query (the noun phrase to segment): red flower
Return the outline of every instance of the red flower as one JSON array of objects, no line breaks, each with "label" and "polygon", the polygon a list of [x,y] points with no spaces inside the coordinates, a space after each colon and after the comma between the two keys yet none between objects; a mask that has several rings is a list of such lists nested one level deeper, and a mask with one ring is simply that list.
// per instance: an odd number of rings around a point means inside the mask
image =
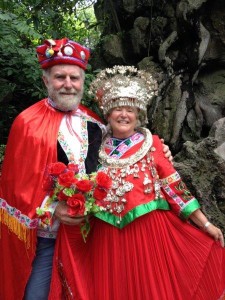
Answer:
[{"label": "red flower", "polygon": [[75,175],[76,174],[79,172],[79,168],[77,164],[69,163],[71,164],[68,164],[67,168],[69,169],[67,170],[73,171]]},{"label": "red flower", "polygon": [[[108,175],[104,172],[92,173],[91,175],[83,174],[79,174],[79,170],[78,165],[72,163],[67,166],[60,162],[50,164],[47,168],[46,173],[49,176],[43,179],[43,189],[48,192],[49,200],[48,198],[47,206],[43,209],[37,206],[36,211],[37,215],[41,220],[43,226],[52,225],[52,216],[49,207],[55,200],[64,201],[67,203],[67,211],[70,216],[75,217],[82,217],[97,213],[103,209],[104,204],[104,200],[107,196],[107,190],[112,186],[112,181]],[[88,218],[86,218],[80,229],[85,242],[89,231],[90,231],[90,226]]]},{"label": "red flower", "polygon": [[69,206],[68,210],[68,214],[71,216],[77,216],[82,215],[83,217],[85,210],[85,198],[82,194],[78,193],[79,194],[74,194],[73,196],[69,197],[67,201],[67,205]]},{"label": "red flower", "polygon": [[96,200],[101,201],[107,196],[107,192],[103,189],[98,187],[96,187],[93,193],[93,196]]},{"label": "red flower", "polygon": [[112,180],[111,179],[106,173],[102,172],[98,172],[96,177],[96,181],[98,186],[104,189],[108,189],[110,188],[112,184]]},{"label": "red flower", "polygon": [[77,189],[82,192],[87,192],[91,191],[92,187],[93,187],[93,183],[89,180],[81,180],[77,182],[76,185]]},{"label": "red flower", "polygon": [[41,220],[42,223],[46,225],[50,225],[51,226],[53,221],[52,220],[52,214],[48,211],[46,211],[42,216],[38,216]]},{"label": "red flower", "polygon": [[42,188],[46,191],[49,191],[53,189],[54,185],[54,178],[53,180],[52,176],[48,176],[50,177],[46,177],[43,182]]},{"label": "red flower", "polygon": [[57,196],[57,199],[60,201],[67,201],[69,196],[65,195],[62,189]]},{"label": "red flower", "polygon": [[72,171],[68,171],[68,172],[60,174],[58,179],[58,183],[63,186],[65,187],[69,187],[77,181],[74,177],[74,172]]},{"label": "red flower", "polygon": [[48,172],[51,176],[52,175],[56,176],[60,174],[66,170],[66,165],[64,163],[60,162],[55,162],[57,163],[51,163],[48,167]]}]

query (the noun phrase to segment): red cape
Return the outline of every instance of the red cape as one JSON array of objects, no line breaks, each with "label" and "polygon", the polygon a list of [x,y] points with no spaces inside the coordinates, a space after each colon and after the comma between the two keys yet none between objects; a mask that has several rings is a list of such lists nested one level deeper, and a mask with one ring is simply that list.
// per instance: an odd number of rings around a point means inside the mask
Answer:
[{"label": "red cape", "polygon": [[[2,170],[2,174],[0,184],[0,197],[7,202],[7,209],[0,207],[0,226],[1,231],[0,238],[0,248],[1,258],[0,277],[0,299],[5,299],[9,300],[22,299],[25,287],[31,271],[31,264],[34,258],[36,243],[36,226],[37,222],[35,218],[36,207],[40,206],[45,196],[45,192],[42,188],[42,182],[46,167],[50,163],[57,161],[57,139],[59,127],[64,114],[48,106],[45,98],[27,109],[17,116],[12,126],[7,145]],[[100,118],[81,104],[80,109],[100,122]]]}]

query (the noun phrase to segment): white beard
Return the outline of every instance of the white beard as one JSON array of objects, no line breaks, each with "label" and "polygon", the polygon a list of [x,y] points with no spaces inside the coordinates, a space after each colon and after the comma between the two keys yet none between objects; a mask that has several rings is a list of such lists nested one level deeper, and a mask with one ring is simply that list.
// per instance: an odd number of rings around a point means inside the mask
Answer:
[{"label": "white beard", "polygon": [[[60,89],[59,91],[56,91],[51,88],[48,89],[48,94],[50,98],[54,103],[57,109],[61,110],[62,111],[68,111],[75,110],[78,106],[83,96],[83,89],[79,91],[79,92],[74,89],[72,89],[68,91],[64,89]],[[67,95],[65,94],[62,93],[67,93]]]}]

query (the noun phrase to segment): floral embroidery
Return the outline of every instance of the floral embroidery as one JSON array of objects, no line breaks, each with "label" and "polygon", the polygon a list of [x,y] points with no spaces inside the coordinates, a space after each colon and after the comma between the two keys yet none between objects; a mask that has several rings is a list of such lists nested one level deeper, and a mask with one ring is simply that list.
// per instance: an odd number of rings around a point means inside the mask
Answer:
[{"label": "floral embroidery", "polygon": [[79,166],[79,172],[84,174],[86,173],[85,166],[85,160],[87,156],[88,148],[88,138],[87,125],[87,121],[93,122],[98,124],[101,129],[105,126],[93,118],[92,117],[85,114],[81,113],[80,117],[81,123],[81,138],[83,142],[80,145],[80,152],[79,159],[75,158],[75,156],[73,152],[69,146],[63,134],[59,130],[58,136],[58,140],[66,155],[70,163],[78,164]]},{"label": "floral embroidery", "polygon": [[171,186],[164,186],[163,188],[166,193],[177,203],[177,206],[178,204],[180,208],[184,208],[185,204],[185,202],[183,202],[183,200],[169,187]]},{"label": "floral embroidery", "polygon": [[171,184],[178,181],[179,179],[180,181],[180,175],[176,172],[167,177],[166,178],[160,179],[162,186]]},{"label": "floral embroidery", "polygon": [[133,135],[125,140],[123,140],[118,144],[116,148],[115,147],[113,143],[113,139],[107,141],[106,146],[107,147],[112,150],[110,154],[108,154],[112,157],[117,158],[119,159],[122,155],[123,156],[125,152],[129,150],[130,148],[143,140],[144,138],[143,134],[139,133],[137,133]]},{"label": "floral embroidery", "polygon": [[181,193],[183,198],[184,198],[184,200],[188,201],[192,199],[193,197],[190,192],[187,188],[186,184],[182,181],[179,181],[181,182],[177,182],[179,183],[173,187],[180,193]]},{"label": "floral embroidery", "polygon": [[86,172],[85,167],[85,160],[87,155],[88,147],[88,141],[87,124],[87,120],[85,115],[81,115],[80,119],[81,121],[81,138],[83,141],[80,145],[81,149],[80,152],[80,157],[79,159],[75,158],[75,156],[71,149],[70,148],[63,134],[59,130],[58,136],[58,140],[64,151],[69,161],[69,163],[73,163],[79,165],[79,171],[80,173],[84,173]]},{"label": "floral embroidery", "polygon": [[[193,199],[193,197],[189,191],[188,190],[184,182],[182,181],[181,180],[180,175],[176,172],[171,175],[163,179],[161,179],[161,183],[162,187],[167,194],[178,204],[181,209],[182,209],[186,206],[186,202],[183,201],[189,201]],[[177,195],[170,186],[172,184],[174,184],[173,187],[178,193]]]},{"label": "floral embroidery", "polygon": [[25,226],[30,229],[34,229],[37,228],[38,224],[38,220],[37,218],[33,219],[31,219],[27,216],[21,213],[21,211],[20,211],[14,207],[10,206],[5,200],[0,198],[0,209],[4,210],[9,216],[13,217],[18,220],[17,221]]},{"label": "floral embroidery", "polygon": [[37,234],[38,237],[49,238],[51,238],[56,239],[57,235],[57,231],[51,231],[51,232],[49,231],[38,229]]},{"label": "floral embroidery", "polygon": [[163,186],[163,190],[170,196],[181,209],[182,210],[188,205],[190,204],[192,200],[196,200],[195,199],[190,193],[188,200],[188,202],[184,202],[183,199],[185,199],[183,192],[182,194],[182,198],[174,192],[170,186]]}]

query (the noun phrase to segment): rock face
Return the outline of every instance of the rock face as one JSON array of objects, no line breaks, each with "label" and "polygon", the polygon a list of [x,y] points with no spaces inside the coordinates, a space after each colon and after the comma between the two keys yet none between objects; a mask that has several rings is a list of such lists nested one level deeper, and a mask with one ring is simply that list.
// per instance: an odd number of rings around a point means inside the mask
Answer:
[{"label": "rock face", "polygon": [[117,64],[132,65],[148,70],[156,76],[159,86],[159,94],[152,102],[148,110],[149,127],[153,133],[156,133],[163,137],[172,150],[175,157],[175,166],[183,176],[186,183],[202,204],[204,212],[225,230],[225,120],[225,4],[224,0],[211,1],[207,0],[170,0],[166,1],[162,0],[155,1],[149,0],[98,0],[95,6],[96,16],[102,27],[102,41],[94,55],[92,63],[95,69],[113,66]]},{"label": "rock face", "polygon": [[215,122],[210,132],[209,136],[196,143],[189,141],[185,142],[182,149],[175,157],[175,161],[174,163],[175,167],[181,175],[186,184],[202,205],[202,209],[209,218],[211,220],[220,227],[224,228],[225,224],[225,179],[225,140],[223,138],[225,134],[225,117]]}]

